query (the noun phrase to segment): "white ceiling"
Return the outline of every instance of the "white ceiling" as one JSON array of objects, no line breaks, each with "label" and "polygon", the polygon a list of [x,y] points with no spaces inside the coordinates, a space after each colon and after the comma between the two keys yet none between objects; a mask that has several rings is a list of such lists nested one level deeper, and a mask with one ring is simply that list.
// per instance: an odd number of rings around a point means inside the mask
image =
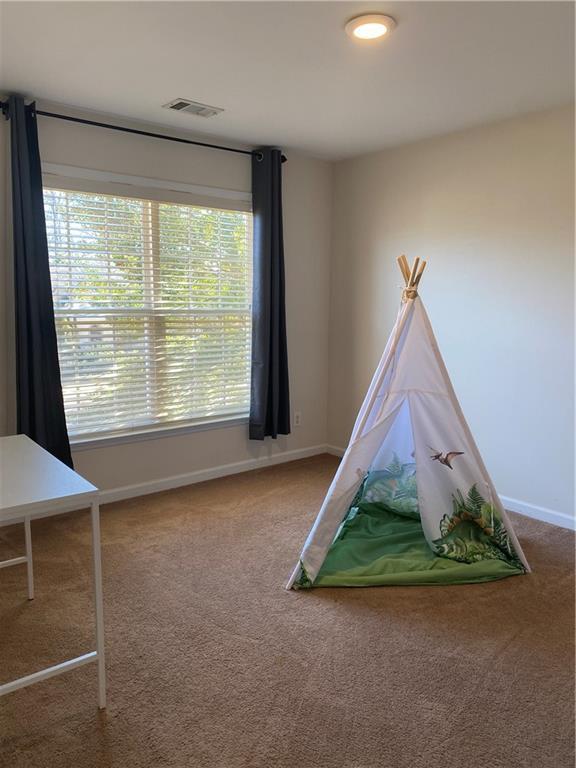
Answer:
[{"label": "white ceiling", "polygon": [[[272,144],[296,148],[327,158],[340,158],[521,113],[567,103],[574,98],[574,5],[568,2],[368,2],[3,2],[0,88],[40,98],[252,144]],[[388,40],[369,45],[352,42],[342,30],[346,19],[361,12],[381,10],[395,17],[399,26]],[[163,110],[160,105],[179,96],[223,107],[226,112],[209,120]]]}]

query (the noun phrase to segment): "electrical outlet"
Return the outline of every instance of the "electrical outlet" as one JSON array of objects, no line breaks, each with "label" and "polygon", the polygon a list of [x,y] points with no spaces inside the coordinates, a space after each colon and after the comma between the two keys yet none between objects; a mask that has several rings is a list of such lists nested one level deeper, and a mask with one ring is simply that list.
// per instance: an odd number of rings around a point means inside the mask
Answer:
[{"label": "electrical outlet", "polygon": [[297,427],[301,426],[301,412],[299,411],[295,411],[294,413],[294,417],[293,422],[294,420],[294,426]]}]

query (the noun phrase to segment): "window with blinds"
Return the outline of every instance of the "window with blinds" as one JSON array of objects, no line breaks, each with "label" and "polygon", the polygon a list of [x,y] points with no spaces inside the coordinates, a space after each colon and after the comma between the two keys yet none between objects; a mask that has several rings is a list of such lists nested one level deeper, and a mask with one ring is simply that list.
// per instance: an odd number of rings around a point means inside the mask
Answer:
[{"label": "window with blinds", "polygon": [[62,381],[68,429],[72,438],[110,435],[246,415],[249,407],[250,388],[252,217],[249,212],[50,188],[45,188],[44,195],[51,274]]}]

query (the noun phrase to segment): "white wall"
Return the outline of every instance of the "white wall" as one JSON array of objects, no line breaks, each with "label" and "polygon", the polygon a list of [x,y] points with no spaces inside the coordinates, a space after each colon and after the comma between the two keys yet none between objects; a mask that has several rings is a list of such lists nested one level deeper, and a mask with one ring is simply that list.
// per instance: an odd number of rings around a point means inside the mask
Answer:
[{"label": "white wall", "polygon": [[566,108],[529,115],[365,156],[338,164],[335,171],[329,407],[329,440],[332,445],[345,446],[354,419],[393,322],[398,306],[401,280],[394,260],[401,253],[430,261],[420,288],[460,401],[499,492],[506,497],[573,516],[574,508],[574,125],[572,109]]},{"label": "white wall", "polygon": [[[76,469],[104,490],[149,482],[231,463],[235,463],[325,444],[327,436],[326,384],[328,359],[329,260],[332,168],[328,163],[304,156],[287,149],[289,160],[284,166],[284,194],[286,293],[291,396],[292,409],[302,412],[302,426],[293,428],[292,435],[263,443],[247,440],[247,425],[85,450],[72,450]],[[42,161],[245,191],[250,191],[250,161],[247,157],[150,139],[39,117]],[[0,433],[14,431],[14,422],[5,416],[14,409],[6,405],[6,383],[0,382]],[[13,372],[13,360],[7,359],[6,339],[9,334],[3,318],[0,336],[0,369]],[[5,156],[0,151],[0,175]],[[4,291],[10,294],[10,285],[5,285]],[[9,259],[3,258],[2,269]]]}]

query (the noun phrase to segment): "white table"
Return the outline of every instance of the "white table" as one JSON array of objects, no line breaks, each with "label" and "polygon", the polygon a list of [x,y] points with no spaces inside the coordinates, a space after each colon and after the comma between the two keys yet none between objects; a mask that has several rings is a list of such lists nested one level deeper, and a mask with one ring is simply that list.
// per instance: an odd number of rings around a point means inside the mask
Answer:
[{"label": "white table", "polygon": [[28,599],[34,599],[34,588],[31,533],[31,520],[60,514],[87,507],[91,508],[94,595],[95,601],[96,650],[71,659],[0,686],[0,696],[91,662],[98,662],[98,706],[103,709],[106,705],[106,693],[100,531],[98,489],[23,434],[0,438],[0,525],[23,522],[25,529],[26,555],[8,560],[0,561],[0,567],[14,566],[26,563],[27,569]]}]

